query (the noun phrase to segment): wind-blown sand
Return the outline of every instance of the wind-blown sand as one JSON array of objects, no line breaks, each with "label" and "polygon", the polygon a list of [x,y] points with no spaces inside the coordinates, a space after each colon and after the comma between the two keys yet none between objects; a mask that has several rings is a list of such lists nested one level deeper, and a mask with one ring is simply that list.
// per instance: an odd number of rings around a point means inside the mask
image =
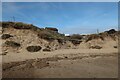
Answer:
[{"label": "wind-blown sand", "polygon": [[7,55],[3,56],[3,77],[7,77],[19,78],[17,77],[26,78],[117,78],[118,76],[118,59],[117,57],[118,49],[99,49],[101,50],[95,49],[60,49],[62,50],[58,50],[51,52],[39,52],[31,53],[27,52],[21,53],[11,53]]}]

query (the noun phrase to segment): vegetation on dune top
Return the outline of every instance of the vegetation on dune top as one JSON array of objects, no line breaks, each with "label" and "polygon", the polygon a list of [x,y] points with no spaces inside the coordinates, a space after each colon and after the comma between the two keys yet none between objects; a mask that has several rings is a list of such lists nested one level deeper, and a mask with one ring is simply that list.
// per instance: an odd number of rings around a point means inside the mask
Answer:
[{"label": "vegetation on dune top", "polygon": [[26,29],[24,30],[31,30],[35,32],[36,34],[37,32],[38,37],[49,41],[57,40],[61,42],[62,41],[63,43],[66,39],[67,40],[71,41],[75,43],[80,43],[80,40],[83,40],[84,37],[88,37],[86,38],[86,42],[87,42],[93,39],[99,39],[104,40],[104,36],[105,37],[109,36],[115,39],[115,35],[119,35],[117,34],[120,33],[119,31],[114,31],[116,30],[112,29],[108,31],[103,32],[98,34],[94,34],[86,35],[83,37],[83,35],[78,34],[74,34],[70,36],[66,37],[65,34],[61,34],[59,33],[57,28],[50,27],[40,28],[36,26],[35,26],[32,24],[28,24],[20,22],[2,22],[2,27],[5,28],[12,28],[20,30]]},{"label": "vegetation on dune top", "polygon": [[48,40],[61,39],[65,37],[63,34],[58,33],[58,29],[56,28],[52,28],[48,27],[44,28],[38,28],[38,27],[31,24],[28,24],[20,22],[2,22],[2,27],[5,28],[14,28],[19,30],[23,29],[22,30],[24,29],[29,30],[31,30],[38,34],[38,37]]}]

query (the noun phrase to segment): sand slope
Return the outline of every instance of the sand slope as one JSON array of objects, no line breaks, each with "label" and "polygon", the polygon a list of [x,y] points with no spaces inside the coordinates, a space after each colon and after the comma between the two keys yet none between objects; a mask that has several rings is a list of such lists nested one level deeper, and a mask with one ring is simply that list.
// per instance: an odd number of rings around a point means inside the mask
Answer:
[{"label": "sand slope", "polygon": [[[1,63],[0,64],[2,64],[2,69],[3,75],[1,75],[5,78],[50,78],[79,78],[114,78],[118,77],[118,34],[119,36],[118,31],[113,30],[113,29],[106,32],[103,32],[99,34],[95,34],[85,35],[85,38],[79,39],[72,39],[63,35],[55,31],[48,30],[40,28],[38,28],[32,25],[14,22],[4,22],[3,29],[1,27],[1,30],[0,35],[4,37],[1,39],[1,44],[0,48],[2,48],[2,52],[0,53],[0,57],[2,57]],[[36,51],[34,51],[33,47],[29,49],[31,50],[32,48],[33,52],[28,51],[26,48],[30,46],[40,46],[41,48],[40,50]],[[58,30],[55,28],[50,28],[50,29],[54,30]],[[45,48],[50,48],[46,50],[48,51],[44,51]],[[79,36],[77,37],[81,37],[81,35]],[[44,35],[41,34],[45,33],[44,34]],[[42,35],[42,37],[39,36]]]}]

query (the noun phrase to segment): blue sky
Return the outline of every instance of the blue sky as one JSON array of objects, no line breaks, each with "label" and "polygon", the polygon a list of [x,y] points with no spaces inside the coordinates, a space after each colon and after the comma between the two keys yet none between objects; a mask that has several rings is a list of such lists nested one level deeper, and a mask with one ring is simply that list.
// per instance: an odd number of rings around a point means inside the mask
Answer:
[{"label": "blue sky", "polygon": [[13,20],[12,17],[13,16],[14,16],[16,21],[18,21],[33,24],[39,27],[55,27],[59,29],[59,32],[67,34],[72,34],[76,33],[81,34],[96,33],[96,30],[99,29],[99,31],[104,31],[113,28],[117,29],[118,25],[118,3],[112,2],[92,2],[94,3],[86,2],[7,2],[3,2],[2,5],[2,17],[3,21],[9,21]]}]

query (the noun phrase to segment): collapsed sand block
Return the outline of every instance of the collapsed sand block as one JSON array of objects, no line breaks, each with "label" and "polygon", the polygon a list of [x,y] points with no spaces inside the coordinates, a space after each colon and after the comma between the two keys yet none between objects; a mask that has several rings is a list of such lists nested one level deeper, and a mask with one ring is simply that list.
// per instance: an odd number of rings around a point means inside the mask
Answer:
[{"label": "collapsed sand block", "polygon": [[58,29],[56,28],[49,27],[45,27],[46,30],[50,30],[53,31],[58,32]]},{"label": "collapsed sand block", "polygon": [[44,49],[43,50],[43,51],[47,51],[50,52],[52,50],[47,48],[46,48]]},{"label": "collapsed sand block", "polygon": [[27,51],[32,52],[37,52],[43,48],[40,46],[29,46],[25,49],[27,49]]},{"label": "collapsed sand block", "polygon": [[16,48],[20,47],[21,45],[19,43],[12,41],[6,41],[5,44],[5,46]]},{"label": "collapsed sand block", "polygon": [[9,34],[4,34],[0,37],[3,39],[7,39],[14,36],[11,35]]},{"label": "collapsed sand block", "polygon": [[93,49],[101,49],[103,47],[96,45],[95,46],[91,46],[88,48]]}]

